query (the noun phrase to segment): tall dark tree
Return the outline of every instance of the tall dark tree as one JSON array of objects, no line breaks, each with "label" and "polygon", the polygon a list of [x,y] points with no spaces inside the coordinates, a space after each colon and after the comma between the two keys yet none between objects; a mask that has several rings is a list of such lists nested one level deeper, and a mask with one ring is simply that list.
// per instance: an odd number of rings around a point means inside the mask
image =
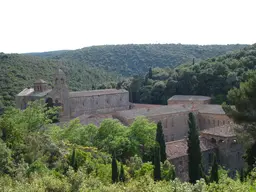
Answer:
[{"label": "tall dark tree", "polygon": [[71,159],[71,165],[76,173],[77,169],[78,171],[78,166],[76,156],[76,151],[74,147],[73,149]]},{"label": "tall dark tree", "polygon": [[112,182],[114,183],[118,182],[118,170],[116,158],[114,153],[113,155],[112,158]]},{"label": "tall dark tree", "polygon": [[196,180],[199,180],[201,177],[201,153],[199,136],[198,129],[194,115],[191,111],[189,114],[189,119],[188,123],[189,125],[188,138],[187,142],[188,148],[187,152],[188,154],[188,159],[189,177],[189,181],[192,183],[196,183]]},{"label": "tall dark tree", "polygon": [[151,67],[149,68],[148,77],[150,79],[152,79],[153,73],[152,72],[152,68]]},{"label": "tall dark tree", "polygon": [[210,180],[212,182],[216,182],[217,184],[219,180],[218,169],[218,165],[215,153],[213,156],[213,164],[211,169]]},{"label": "tall dark tree", "polygon": [[167,158],[166,153],[166,148],[164,136],[162,126],[162,124],[160,120],[157,124],[156,137],[156,142],[159,144],[160,148],[160,160],[163,164],[164,162]]},{"label": "tall dark tree", "polygon": [[252,170],[256,165],[256,142],[254,142],[246,151],[246,153],[244,157],[245,157],[245,162],[247,163],[248,167],[246,172],[246,176],[249,172],[253,171]]},{"label": "tall dark tree", "polygon": [[124,182],[125,182],[125,175],[123,165],[121,162],[121,167],[120,172],[119,181]]},{"label": "tall dark tree", "polygon": [[160,157],[160,152],[159,147],[157,144],[154,149],[154,156],[153,160],[154,170],[154,180],[157,181],[161,180],[161,172]]}]

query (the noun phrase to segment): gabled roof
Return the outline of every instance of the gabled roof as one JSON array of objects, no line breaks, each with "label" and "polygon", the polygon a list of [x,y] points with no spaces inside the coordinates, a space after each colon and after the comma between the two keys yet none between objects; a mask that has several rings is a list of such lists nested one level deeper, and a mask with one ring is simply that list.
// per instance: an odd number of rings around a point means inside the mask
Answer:
[{"label": "gabled roof", "polygon": [[198,105],[199,111],[199,113],[216,114],[224,115],[225,113],[221,105],[207,104],[201,104],[203,105]]},{"label": "gabled roof", "polygon": [[123,93],[127,93],[127,91],[123,89],[104,89],[100,90],[90,90],[84,91],[70,92],[69,95],[71,97],[75,97],[92,96],[103,95],[112,94]]},{"label": "gabled roof", "polygon": [[23,89],[19,94],[18,92],[17,96],[27,96],[34,92],[34,88],[27,88]]}]

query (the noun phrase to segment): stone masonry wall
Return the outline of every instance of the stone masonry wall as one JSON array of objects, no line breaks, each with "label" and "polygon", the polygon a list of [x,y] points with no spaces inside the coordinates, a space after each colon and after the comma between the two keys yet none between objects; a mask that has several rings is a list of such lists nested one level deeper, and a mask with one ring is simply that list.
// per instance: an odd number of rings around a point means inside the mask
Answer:
[{"label": "stone masonry wall", "polygon": [[108,113],[120,110],[127,110],[129,107],[129,93],[124,92],[126,93],[108,94],[79,97],[72,97],[69,99],[70,105],[70,111],[71,117],[75,117],[79,116],[83,114],[107,113]]}]

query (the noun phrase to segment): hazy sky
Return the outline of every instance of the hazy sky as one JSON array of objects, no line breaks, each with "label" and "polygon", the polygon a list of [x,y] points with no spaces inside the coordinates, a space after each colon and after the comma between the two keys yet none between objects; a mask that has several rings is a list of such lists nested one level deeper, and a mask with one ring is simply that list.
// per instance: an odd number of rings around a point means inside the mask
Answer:
[{"label": "hazy sky", "polygon": [[64,49],[76,49],[93,45],[141,43],[171,43],[194,44],[251,44],[256,43],[256,0],[157,0],[153,1],[149,0],[0,0],[0,52],[10,53],[15,52],[19,53],[57,50]]}]

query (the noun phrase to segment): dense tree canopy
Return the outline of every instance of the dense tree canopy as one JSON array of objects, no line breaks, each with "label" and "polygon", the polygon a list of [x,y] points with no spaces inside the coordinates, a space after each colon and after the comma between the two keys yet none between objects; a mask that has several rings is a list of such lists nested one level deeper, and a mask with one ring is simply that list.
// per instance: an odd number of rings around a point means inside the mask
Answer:
[{"label": "dense tree canopy", "polygon": [[35,55],[48,58],[62,59],[71,61],[76,62],[83,66],[84,62],[90,66],[100,68],[110,72],[115,71],[115,72],[124,76],[130,76],[143,74],[150,67],[175,67],[181,64],[186,63],[192,63],[193,59],[198,62],[200,60],[222,55],[230,51],[237,50],[244,48],[247,45],[207,45],[203,46],[199,45],[166,44],[143,44],[139,45],[133,44],[127,45],[110,45],[86,47],[84,48],[72,51],[63,51],[39,53],[32,53],[32,55]]},{"label": "dense tree canopy", "polygon": [[[144,78],[135,76],[135,77],[124,80],[118,84],[119,86],[131,91],[131,100],[140,103],[165,104],[167,99],[174,95],[203,95],[212,97],[213,103],[222,104],[223,101],[227,101],[226,94],[227,96],[228,91],[234,87],[238,87],[240,82],[247,80],[252,74],[256,64],[256,43],[239,51],[237,51],[221,56],[204,60],[199,62],[196,61],[195,64],[187,64],[181,65],[175,68],[149,68],[148,73],[145,73]],[[149,76],[153,76],[150,79]]]}]

